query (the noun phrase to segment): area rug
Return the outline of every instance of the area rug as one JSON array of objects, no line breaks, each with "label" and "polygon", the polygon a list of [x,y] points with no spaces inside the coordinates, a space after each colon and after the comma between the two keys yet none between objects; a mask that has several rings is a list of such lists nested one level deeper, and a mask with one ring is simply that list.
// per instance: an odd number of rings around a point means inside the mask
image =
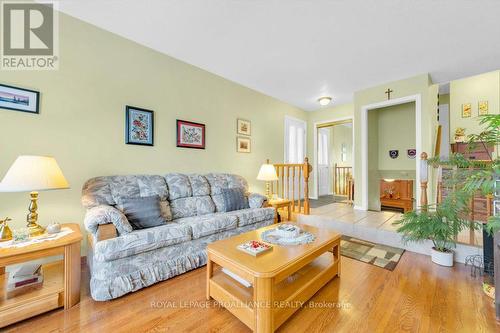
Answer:
[{"label": "area rug", "polygon": [[355,238],[346,236],[342,236],[341,241],[341,255],[360,261],[370,264],[392,271],[394,270],[405,250],[403,249],[393,247],[362,240]]}]

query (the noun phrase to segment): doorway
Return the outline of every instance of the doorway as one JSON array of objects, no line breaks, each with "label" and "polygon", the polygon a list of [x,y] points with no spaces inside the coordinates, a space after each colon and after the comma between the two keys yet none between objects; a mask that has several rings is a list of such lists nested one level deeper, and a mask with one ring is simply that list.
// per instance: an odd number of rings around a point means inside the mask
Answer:
[{"label": "doorway", "polygon": [[353,132],[352,119],[346,119],[344,120],[327,122],[315,125],[316,132],[315,141],[316,142],[315,161],[316,166],[315,181],[316,200],[310,202],[312,208],[334,203],[342,203],[347,204],[352,203],[352,195],[353,191],[349,189],[353,184]]},{"label": "doorway", "polygon": [[[415,158],[411,158],[414,169],[413,183],[414,191],[413,195],[414,199],[420,198],[420,186],[416,186],[420,181],[420,174],[419,161],[418,157],[422,151],[422,140],[421,125],[422,123],[421,98],[420,94],[393,99],[361,107],[361,181],[359,188],[361,196],[361,205],[359,208],[363,210],[380,210],[380,183],[381,179],[379,170],[378,156],[390,156],[390,150],[398,150],[393,155],[402,156],[408,158],[415,156]],[[369,138],[370,134],[376,133],[377,127],[374,121],[369,121],[369,115],[379,109],[394,106],[407,104],[411,103],[414,114],[412,121],[412,127],[415,133],[410,135],[415,137],[414,147],[385,148],[381,151],[378,150],[378,141]],[[398,142],[397,136],[394,136],[394,143]],[[410,149],[414,149],[410,157]],[[408,133],[404,135],[408,138]],[[399,175],[404,176],[401,172]]]}]

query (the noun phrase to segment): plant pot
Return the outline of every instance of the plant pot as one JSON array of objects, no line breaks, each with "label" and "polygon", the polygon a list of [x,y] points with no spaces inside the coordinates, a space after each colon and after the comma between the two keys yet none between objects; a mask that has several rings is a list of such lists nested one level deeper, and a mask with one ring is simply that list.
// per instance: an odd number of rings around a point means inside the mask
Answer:
[{"label": "plant pot", "polygon": [[437,250],[433,247],[431,250],[431,254],[432,262],[442,266],[452,267],[454,262],[454,253],[451,249],[446,252],[442,252]]}]

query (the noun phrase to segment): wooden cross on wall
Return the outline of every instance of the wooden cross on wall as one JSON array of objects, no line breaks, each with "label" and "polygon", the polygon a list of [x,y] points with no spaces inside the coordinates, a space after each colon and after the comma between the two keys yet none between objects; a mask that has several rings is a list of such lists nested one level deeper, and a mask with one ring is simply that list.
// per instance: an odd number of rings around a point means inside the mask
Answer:
[{"label": "wooden cross on wall", "polygon": [[385,94],[387,94],[387,100],[390,100],[391,96],[390,95],[393,91],[393,89],[392,91],[389,87],[386,92],[385,90]]}]

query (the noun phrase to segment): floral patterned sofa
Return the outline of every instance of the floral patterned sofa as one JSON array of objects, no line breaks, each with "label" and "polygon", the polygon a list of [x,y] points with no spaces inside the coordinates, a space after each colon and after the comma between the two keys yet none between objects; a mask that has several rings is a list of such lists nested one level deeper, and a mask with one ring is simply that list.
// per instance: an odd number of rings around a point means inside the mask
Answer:
[{"label": "floral patterned sofa", "polygon": [[[110,300],[178,275],[206,264],[207,258],[205,249],[208,243],[271,224],[274,220],[275,212],[274,208],[264,208],[266,196],[248,193],[248,185],[245,179],[237,175],[214,173],[204,175],[171,173],[164,176],[152,175],[135,175],[99,177],[88,180],[83,186],[82,203],[87,210],[85,218],[85,226],[89,234],[88,255],[87,260],[91,271],[90,287],[92,298],[98,301]],[[133,230],[125,215],[115,207],[121,198],[147,197],[157,194],[160,198],[161,215],[168,221],[163,225],[145,229]],[[250,208],[236,211],[225,212],[224,201],[221,193],[224,188],[239,188],[244,189]]]}]

